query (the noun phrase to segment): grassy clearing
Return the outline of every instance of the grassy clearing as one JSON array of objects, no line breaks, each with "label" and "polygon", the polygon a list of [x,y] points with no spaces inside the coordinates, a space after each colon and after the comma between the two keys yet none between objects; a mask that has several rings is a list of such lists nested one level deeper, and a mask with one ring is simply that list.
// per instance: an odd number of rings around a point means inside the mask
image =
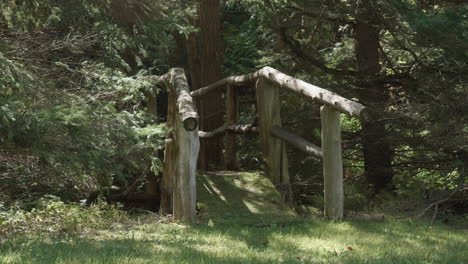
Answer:
[{"label": "grassy clearing", "polygon": [[468,263],[468,232],[436,225],[431,227],[421,222],[414,222],[406,220],[388,219],[383,222],[355,221],[335,222],[324,221],[318,218],[295,216],[293,212],[279,202],[279,197],[269,182],[255,174],[217,176],[199,176],[200,224],[189,227],[173,223],[157,223],[160,217],[152,215],[142,216],[125,225],[118,225],[106,230],[95,230],[81,234],[70,235],[65,233],[55,237],[36,235],[11,239],[0,246],[0,263],[201,263],[399,263]]}]

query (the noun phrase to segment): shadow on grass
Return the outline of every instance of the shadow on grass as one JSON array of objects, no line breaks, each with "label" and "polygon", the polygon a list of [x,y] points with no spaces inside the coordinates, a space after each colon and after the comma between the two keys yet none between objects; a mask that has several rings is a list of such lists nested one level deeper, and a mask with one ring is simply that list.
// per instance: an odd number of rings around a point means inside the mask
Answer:
[{"label": "shadow on grass", "polygon": [[256,174],[233,174],[228,176],[204,175],[198,177],[199,205],[201,209],[200,223],[190,227],[173,224],[156,224],[157,219],[152,219],[150,224],[133,225],[130,231],[111,232],[91,238],[59,238],[51,240],[36,238],[30,240],[22,239],[12,241],[0,247],[0,263],[136,263],[266,263],[270,264],[281,263],[386,263],[468,263],[468,256],[465,252],[468,247],[467,233],[457,233],[437,226],[431,229],[426,225],[416,222],[389,220],[382,222],[356,221],[331,222],[312,217],[298,217],[281,202],[279,195],[269,181]]},{"label": "shadow on grass", "polygon": [[244,224],[272,224],[279,217],[283,218],[287,217],[292,218],[296,213],[281,201],[281,197],[271,182],[266,178],[256,173],[233,173],[228,176],[208,175],[201,175],[197,177],[198,187],[199,206],[201,207],[201,213],[200,217],[202,221],[210,221],[215,224],[221,223]]},{"label": "shadow on grass", "polygon": [[[303,218],[294,215],[280,200],[281,198],[269,181],[265,181],[259,175],[233,175],[229,177],[223,177],[215,175],[204,175],[199,178],[199,188],[199,196],[203,198],[210,213],[205,218],[211,225],[211,230],[205,226],[201,226],[200,230],[207,234],[211,232],[219,233],[236,240],[245,242],[249,247],[258,250],[274,249],[279,250],[286,248],[298,255],[297,259],[314,252],[326,259],[342,256],[349,260],[342,263],[359,263],[363,261],[371,261],[368,263],[419,263],[432,260],[438,263],[468,263],[468,257],[466,249],[468,245],[468,233],[457,235],[443,227],[437,226],[431,228],[423,223],[402,220],[378,222],[372,221],[327,222],[313,217]],[[344,249],[356,247],[368,253],[357,258],[357,254],[352,254]],[[275,242],[276,237],[293,238]],[[307,247],[307,243],[314,245],[318,250],[313,247]]]}]

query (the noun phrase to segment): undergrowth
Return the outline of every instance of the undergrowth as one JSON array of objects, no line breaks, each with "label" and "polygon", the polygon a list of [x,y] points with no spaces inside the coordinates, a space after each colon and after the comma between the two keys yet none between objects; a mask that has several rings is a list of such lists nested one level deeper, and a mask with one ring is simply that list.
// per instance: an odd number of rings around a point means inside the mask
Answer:
[{"label": "undergrowth", "polygon": [[123,222],[128,220],[128,214],[116,205],[110,205],[101,201],[90,206],[86,206],[78,203],[65,203],[55,196],[47,195],[37,201],[35,208],[30,211],[18,208],[4,208],[0,203],[0,243],[14,236],[34,235],[42,235],[47,234],[53,236],[62,233],[77,234],[85,232],[86,229],[92,229],[109,228],[113,223]]}]

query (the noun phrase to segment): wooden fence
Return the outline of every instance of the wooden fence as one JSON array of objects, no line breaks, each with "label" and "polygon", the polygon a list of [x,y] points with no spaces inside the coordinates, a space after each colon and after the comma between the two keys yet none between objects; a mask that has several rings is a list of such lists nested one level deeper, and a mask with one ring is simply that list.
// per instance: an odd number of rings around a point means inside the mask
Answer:
[{"label": "wooden fence", "polygon": [[[340,126],[340,112],[356,117],[362,120],[367,120],[371,118],[370,112],[368,108],[354,101],[347,99],[329,91],[292,77],[278,71],[270,67],[265,67],[258,71],[247,75],[227,77],[213,84],[191,92],[192,97],[198,97],[218,89],[238,87],[244,87],[250,83],[255,83],[258,115],[259,121],[259,128],[247,128],[259,132],[262,146],[262,153],[267,166],[266,174],[283,194],[286,201],[291,201],[291,191],[286,150],[286,143],[308,154],[323,159],[325,207],[325,215],[333,219],[339,219],[343,217],[343,173]],[[313,101],[321,104],[322,147],[318,147],[299,136],[289,132],[281,125],[279,88],[289,89]],[[238,110],[231,97],[233,92],[228,92],[226,100],[227,110],[227,120],[224,126],[211,132],[200,132],[200,137],[209,137],[222,132],[232,130],[236,128],[233,120],[228,119],[236,116],[236,114],[229,114]]]},{"label": "wooden fence", "polygon": [[184,70],[179,68],[175,68],[170,70],[167,74],[161,77],[161,81],[166,85],[168,92],[168,110],[167,123],[172,135],[170,139],[166,143],[164,157],[164,165],[162,182],[161,187],[161,211],[167,213],[173,213],[174,219],[189,223],[194,222],[196,211],[196,167],[199,150],[198,123],[198,115],[196,111],[185,75]]},{"label": "wooden fence", "polygon": [[[332,219],[341,219],[343,215],[343,172],[340,125],[340,112],[365,120],[371,119],[371,115],[368,108],[354,101],[347,99],[329,91],[292,77],[278,71],[270,67],[266,67],[249,75],[227,77],[210,85],[188,93],[188,86],[182,69],[172,69],[166,76],[169,92],[169,107],[168,122],[173,129],[174,140],[166,145],[166,152],[163,185],[162,209],[168,211],[170,204],[169,193],[174,189],[173,202],[174,218],[188,223],[192,222],[195,216],[195,182],[196,160],[198,155],[199,141],[198,137],[209,138],[229,132],[234,133],[258,133],[260,137],[262,154],[266,164],[266,174],[282,194],[285,201],[292,202],[292,196],[286,151],[286,143],[310,155],[323,159],[324,188],[325,204],[324,215]],[[321,133],[322,143],[321,147],[314,145],[303,138],[288,131],[282,127],[280,111],[280,88],[289,89],[309,100],[322,104],[320,113],[322,129]],[[209,132],[197,131],[197,115],[193,104],[192,97],[199,97],[219,89],[227,89],[226,104],[226,123],[221,127]],[[259,127],[243,126],[236,124],[238,117],[238,102],[234,96],[236,87],[248,87],[248,84],[255,84],[257,105],[258,123]]]}]

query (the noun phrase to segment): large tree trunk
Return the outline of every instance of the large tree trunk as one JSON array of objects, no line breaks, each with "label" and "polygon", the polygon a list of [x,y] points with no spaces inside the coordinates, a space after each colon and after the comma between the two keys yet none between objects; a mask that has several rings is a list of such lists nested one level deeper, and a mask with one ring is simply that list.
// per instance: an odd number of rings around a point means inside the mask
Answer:
[{"label": "large tree trunk", "polygon": [[392,181],[392,169],[391,167],[392,155],[391,149],[386,139],[386,133],[385,124],[381,118],[384,112],[388,97],[382,83],[378,81],[378,75],[381,69],[379,62],[379,29],[375,27],[378,24],[375,20],[377,14],[373,13],[372,0],[362,0],[357,8],[357,18],[355,28],[356,55],[358,75],[358,81],[361,88],[358,94],[361,102],[366,105],[372,108],[377,118],[372,121],[362,121],[362,136],[365,171],[365,175],[368,183],[376,193],[390,186]]},{"label": "large tree trunk", "polygon": [[[186,43],[190,76],[190,82],[193,89],[197,89],[210,84],[222,78],[222,62],[220,4],[220,0],[198,0],[198,20],[195,24],[200,28],[198,33],[191,34]],[[200,131],[211,131],[223,125],[224,121],[225,106],[222,96],[222,92],[215,92],[204,96],[196,101],[197,106],[200,117],[199,124]],[[223,156],[222,154],[223,144],[222,138],[214,138],[207,140],[201,140],[199,160],[199,168],[203,170],[207,170],[209,165],[216,166],[222,166]]]}]

